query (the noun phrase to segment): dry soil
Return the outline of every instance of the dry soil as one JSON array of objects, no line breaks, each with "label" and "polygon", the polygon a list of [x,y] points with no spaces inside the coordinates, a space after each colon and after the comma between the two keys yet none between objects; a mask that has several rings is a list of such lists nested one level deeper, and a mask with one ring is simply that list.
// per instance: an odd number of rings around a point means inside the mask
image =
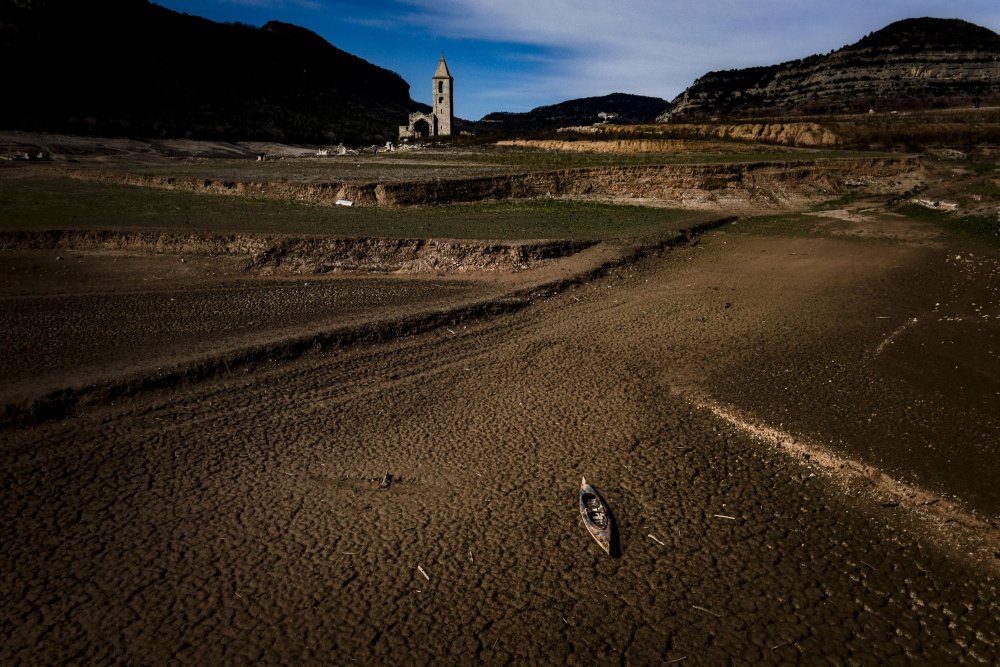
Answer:
[{"label": "dry soil", "polygon": [[[0,586],[3,663],[451,663],[913,664],[988,664],[1000,659],[997,516],[998,326],[997,255],[959,248],[927,231],[891,230],[879,238],[761,236],[730,228],[543,298],[518,311],[377,343],[333,349],[83,409],[62,420],[3,432]],[[615,558],[606,557],[581,526],[576,496],[583,475],[600,490],[617,519]],[[299,293],[308,277],[263,284],[263,294]],[[851,222],[840,218],[817,222],[836,230]],[[66,290],[66,300],[87,299],[87,291]],[[317,289],[336,296],[336,281]]]}]

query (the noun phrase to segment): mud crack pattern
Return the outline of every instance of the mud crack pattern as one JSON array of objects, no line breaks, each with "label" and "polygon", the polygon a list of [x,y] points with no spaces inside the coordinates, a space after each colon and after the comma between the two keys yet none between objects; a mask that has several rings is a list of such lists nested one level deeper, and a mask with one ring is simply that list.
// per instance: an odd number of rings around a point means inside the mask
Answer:
[{"label": "mud crack pattern", "polygon": [[[693,386],[769,418],[784,395],[764,388],[741,395],[721,378],[749,367],[762,339],[816,381],[821,370],[807,363],[825,341],[828,364],[870,353],[893,325],[822,335],[823,325],[882,303],[881,281],[896,263],[917,270],[924,256],[837,241],[731,239],[717,233],[700,246],[653,258],[515,313],[464,327],[308,357],[188,387],[160,391],[53,423],[3,434],[0,570],[4,664],[79,662],[190,663],[384,662],[422,664],[482,661],[490,664],[592,662],[751,664],[991,663],[1000,657],[996,574],[914,533],[896,510],[848,493],[685,399]],[[622,556],[608,559],[581,526],[576,499],[581,474],[597,486],[617,518]],[[801,421],[821,443],[841,433],[823,423]],[[852,299],[824,299],[831,287],[851,290]],[[806,261],[775,261],[774,252],[796,253]],[[394,475],[391,488],[379,488],[386,471]],[[844,271],[852,247],[855,272]]]}]

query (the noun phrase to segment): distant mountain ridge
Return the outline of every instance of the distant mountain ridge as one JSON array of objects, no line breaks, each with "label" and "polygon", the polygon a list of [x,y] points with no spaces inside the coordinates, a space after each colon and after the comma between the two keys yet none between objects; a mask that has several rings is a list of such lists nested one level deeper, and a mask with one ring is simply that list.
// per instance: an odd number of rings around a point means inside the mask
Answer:
[{"label": "distant mountain ridge", "polygon": [[[0,128],[103,136],[168,137],[320,143],[370,144],[396,140],[398,128],[412,111],[429,109],[410,98],[409,86],[400,76],[341,50],[304,28],[272,20],[260,28],[241,24],[224,24],[166,9],[147,0],[0,0],[0,75],[6,104],[0,105]],[[519,113],[493,112],[474,124],[456,119],[457,128],[499,133],[522,133],[602,122],[639,123],[705,116],[742,116],[930,108],[1000,102],[1000,34],[959,19],[917,18],[896,22],[842,49],[776,65],[707,73],[671,102],[659,98],[620,93],[576,99]]]},{"label": "distant mountain ridge", "polygon": [[143,0],[0,0],[0,78],[8,104],[0,105],[0,128],[111,136],[182,137],[240,140],[365,144],[395,140],[398,127],[419,105],[410,98],[409,86],[400,76],[338,49],[305,28],[275,21],[258,28],[241,24],[224,24],[176,12]]},{"label": "distant mountain ridge", "polygon": [[786,114],[899,110],[958,106],[1000,100],[1000,35],[988,29],[962,20],[924,17],[899,21],[867,36],[856,43],[824,55],[818,55],[770,66],[712,72],[701,77],[675,99],[660,121],[679,116]]},{"label": "distant mountain ridge", "polygon": [[495,132],[524,132],[578,125],[590,125],[606,119],[614,123],[651,122],[670,103],[661,98],[618,93],[602,96],[575,99],[552,105],[540,106],[528,112],[515,113],[509,112],[495,112],[485,116],[475,125],[479,130]]}]

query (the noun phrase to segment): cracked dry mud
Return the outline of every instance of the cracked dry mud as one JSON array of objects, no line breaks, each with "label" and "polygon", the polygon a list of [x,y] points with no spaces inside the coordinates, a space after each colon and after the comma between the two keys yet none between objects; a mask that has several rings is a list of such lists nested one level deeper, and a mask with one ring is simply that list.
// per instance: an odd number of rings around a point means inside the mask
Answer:
[{"label": "cracked dry mud", "polygon": [[[955,251],[924,243],[764,238],[714,231],[699,244],[651,258],[512,314],[374,345],[351,347],[142,396],[42,425],[3,433],[2,574],[2,663],[113,662],[138,663],[490,663],[612,662],[706,664],[988,664],[1000,658],[997,558],[957,543],[946,521],[936,526],[865,488],[852,489],[699,407],[704,396],[946,496],[962,498],[967,514],[997,516],[996,383],[996,366],[975,358],[985,350],[950,346],[948,364],[980,369],[975,388],[935,364],[930,384],[916,379],[935,328],[911,327],[876,357],[873,352],[907,318],[925,318],[954,291],[956,308],[970,285],[945,262]],[[581,474],[597,487],[617,517],[622,556],[607,558],[581,526],[576,495]],[[970,335],[995,346],[998,319],[980,320]],[[978,546],[996,544],[996,525],[980,528]],[[927,446],[948,446],[947,458]],[[394,483],[379,488],[387,470]]]}]

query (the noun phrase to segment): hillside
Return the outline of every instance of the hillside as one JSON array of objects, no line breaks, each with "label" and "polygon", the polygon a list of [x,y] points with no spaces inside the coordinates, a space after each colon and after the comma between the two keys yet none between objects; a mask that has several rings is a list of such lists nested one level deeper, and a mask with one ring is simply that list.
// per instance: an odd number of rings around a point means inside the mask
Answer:
[{"label": "hillside", "polygon": [[519,113],[499,112],[489,114],[476,124],[476,129],[480,131],[506,133],[520,133],[579,125],[589,125],[605,120],[598,114],[615,115],[607,119],[617,123],[651,122],[667,105],[667,101],[660,98],[617,93],[613,93],[605,96],[576,99],[557,104],[538,107],[528,112]]},{"label": "hillside", "polygon": [[259,28],[240,24],[223,24],[169,10],[143,0],[103,0],[94,4],[67,0],[0,0],[0,67],[7,104],[0,106],[0,128],[109,136],[183,137],[363,144],[395,140],[397,128],[417,106],[410,97],[408,84],[399,76],[343,51],[306,29],[273,21]]},{"label": "hillside", "polygon": [[896,22],[850,45],[826,55],[817,55],[776,65],[707,73],[677,97],[661,120],[679,116],[720,115],[742,116],[781,113],[814,113],[903,110],[968,106],[1000,100],[1000,36],[988,29],[958,19],[917,18]]}]

